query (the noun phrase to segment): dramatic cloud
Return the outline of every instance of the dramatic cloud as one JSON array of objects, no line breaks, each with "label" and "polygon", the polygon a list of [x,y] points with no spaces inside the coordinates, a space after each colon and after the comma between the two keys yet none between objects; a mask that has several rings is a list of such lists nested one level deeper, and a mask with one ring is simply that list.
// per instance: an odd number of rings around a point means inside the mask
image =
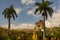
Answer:
[{"label": "dramatic cloud", "polygon": [[29,5],[35,3],[35,0],[21,0],[22,4]]},{"label": "dramatic cloud", "polygon": [[21,8],[15,8],[16,13],[19,14],[21,12]]}]

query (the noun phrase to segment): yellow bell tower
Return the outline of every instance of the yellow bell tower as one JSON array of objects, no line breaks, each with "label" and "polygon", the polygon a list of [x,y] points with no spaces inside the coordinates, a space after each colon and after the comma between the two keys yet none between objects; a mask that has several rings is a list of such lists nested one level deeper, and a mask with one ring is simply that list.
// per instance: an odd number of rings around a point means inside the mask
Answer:
[{"label": "yellow bell tower", "polygon": [[33,30],[34,30],[32,38],[34,40],[38,40],[37,37],[36,31],[39,30],[43,29],[44,28],[44,24],[43,20],[39,20],[39,21],[35,23],[35,26]]}]

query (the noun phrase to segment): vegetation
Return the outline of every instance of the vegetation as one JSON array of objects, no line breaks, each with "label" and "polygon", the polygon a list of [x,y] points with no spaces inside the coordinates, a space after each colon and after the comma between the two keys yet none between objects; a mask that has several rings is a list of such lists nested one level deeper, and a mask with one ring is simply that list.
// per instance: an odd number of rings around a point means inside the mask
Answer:
[{"label": "vegetation", "polygon": [[[20,38],[21,40],[27,40],[29,38],[30,40],[32,40],[32,35],[33,35],[33,32],[24,32],[24,31],[20,31],[20,30],[18,31],[18,30],[12,30],[10,31],[11,33],[10,37],[8,37],[8,31],[7,31],[8,29],[2,28],[0,27],[0,38],[1,40],[7,40],[8,38],[10,38],[10,40],[16,40]],[[57,38],[60,38],[60,27],[46,28],[46,37],[57,37]],[[38,40],[42,38],[42,32],[41,31],[36,31],[37,35],[38,35]],[[52,35],[52,33],[54,34]],[[18,38],[18,37],[20,37]]]},{"label": "vegetation", "polygon": [[[50,38],[48,39],[51,40],[51,37],[57,38],[55,39],[58,40],[59,39],[60,40],[60,25],[59,27],[47,28],[45,26],[45,20],[47,20],[48,16],[52,17],[53,13],[53,9],[49,6],[53,3],[51,2],[42,0],[42,2],[41,3],[37,3],[37,1],[35,5],[38,6],[35,11],[34,14],[37,14],[38,10],[39,12],[39,16],[41,14],[43,18],[43,22],[42,25],[43,23],[43,28],[41,29],[44,29],[43,32],[40,30],[36,31],[37,36],[38,40],[42,40],[40,39],[44,40],[44,37]],[[16,11],[15,12],[14,8],[12,4],[9,8],[4,9],[3,13],[1,14],[5,16],[4,17],[8,20],[8,29],[4,28],[1,28],[0,26],[0,40],[33,40],[32,38],[33,34],[33,31],[29,32],[27,32],[24,30],[25,31],[17,30],[12,30],[14,29],[10,30],[11,25],[10,27],[11,22],[11,18],[13,18],[14,21],[17,16]],[[39,22],[36,22],[35,25],[39,27],[40,27],[40,26]],[[42,21],[42,20],[41,19],[41,21]],[[36,29],[36,28],[35,27],[35,29]]]},{"label": "vegetation", "polygon": [[8,40],[6,39],[15,40],[19,39],[21,40],[25,40],[29,39],[27,38],[32,39],[32,32],[26,32],[18,30],[10,30],[11,34],[10,33],[10,38],[8,34],[8,29],[2,28],[0,26],[0,39],[3,40]]},{"label": "vegetation", "polygon": [[53,11],[54,10],[50,7],[49,6],[53,3],[51,2],[42,0],[42,3],[36,3],[36,6],[38,6],[35,11],[35,13],[36,15],[39,10],[40,13],[38,14],[42,14],[44,22],[44,28],[43,39],[44,40],[45,32],[45,18],[47,21],[48,15],[48,13],[50,17],[52,17]]},{"label": "vegetation", "polygon": [[17,17],[16,11],[14,9],[12,4],[10,7],[5,9],[2,14],[3,14],[6,19],[7,17],[8,23],[8,35],[10,32],[9,33],[10,30],[10,20],[12,17],[15,21],[15,17]]}]

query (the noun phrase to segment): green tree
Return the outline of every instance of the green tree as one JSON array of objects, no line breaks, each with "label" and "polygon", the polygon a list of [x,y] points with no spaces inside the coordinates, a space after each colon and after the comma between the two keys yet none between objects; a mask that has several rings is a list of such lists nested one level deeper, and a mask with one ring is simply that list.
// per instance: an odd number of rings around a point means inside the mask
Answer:
[{"label": "green tree", "polygon": [[50,17],[52,17],[53,11],[53,9],[49,6],[53,3],[51,2],[42,0],[42,3],[36,3],[36,6],[38,6],[35,11],[34,14],[37,14],[38,10],[40,13],[38,14],[42,14],[44,22],[44,30],[43,34],[44,32],[43,36],[43,40],[44,40],[45,36],[45,19],[46,21],[48,17],[48,13]]},{"label": "green tree", "polygon": [[15,21],[15,17],[17,17],[16,10],[15,12],[14,8],[12,4],[9,8],[4,9],[3,13],[2,13],[4,16],[8,21],[8,35],[10,32],[10,23],[12,17]]},{"label": "green tree", "polygon": [[56,36],[56,40],[59,38],[59,40],[60,40],[60,27],[55,26],[55,27],[52,28],[52,29],[54,36],[55,38]]}]

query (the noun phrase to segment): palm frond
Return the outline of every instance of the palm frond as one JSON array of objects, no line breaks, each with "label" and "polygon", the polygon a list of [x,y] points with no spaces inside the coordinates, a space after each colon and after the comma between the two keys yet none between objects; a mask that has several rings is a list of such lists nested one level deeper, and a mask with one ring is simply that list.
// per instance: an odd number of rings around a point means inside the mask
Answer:
[{"label": "palm frond", "polygon": [[2,15],[4,15],[7,11],[8,13],[9,8],[7,8],[3,11]]},{"label": "palm frond", "polygon": [[12,4],[10,7],[10,8],[14,9]]},{"label": "palm frond", "polygon": [[44,0],[42,0],[42,3],[44,3]]},{"label": "palm frond", "polygon": [[53,14],[53,13],[49,11],[49,14],[51,18]]},{"label": "palm frond", "polygon": [[42,12],[43,10],[43,7],[38,8],[41,10],[39,10],[41,15]]},{"label": "palm frond", "polygon": [[48,16],[48,12],[51,18],[52,17],[53,11],[54,10],[50,7],[49,6],[54,3],[52,2],[42,0],[42,3],[36,3],[36,6],[38,6],[38,9],[37,7],[34,13],[35,14],[37,14],[38,10],[40,13],[38,14],[42,14],[43,17],[44,15],[47,21]]},{"label": "palm frond", "polygon": [[37,6],[41,4],[42,3],[37,3],[36,1],[35,5]]},{"label": "palm frond", "polygon": [[46,11],[42,13],[42,16],[46,16],[45,17],[47,21],[48,15]]},{"label": "palm frond", "polygon": [[8,19],[9,18],[13,18],[15,21],[15,15],[17,17],[16,11],[14,9],[12,4],[10,7],[5,9],[2,14],[3,16],[4,14],[4,17]]},{"label": "palm frond", "polygon": [[52,4],[54,3],[52,2],[47,1],[46,0],[45,5],[48,6]]},{"label": "palm frond", "polygon": [[6,17],[4,18],[7,18],[7,14],[3,15]]},{"label": "palm frond", "polygon": [[17,14],[15,10],[13,10],[13,12],[17,18]]},{"label": "palm frond", "polygon": [[13,20],[15,20],[15,17],[13,13],[12,16]]},{"label": "palm frond", "polygon": [[48,7],[48,10],[47,10],[50,16],[51,18],[53,14],[53,9],[50,7]]},{"label": "palm frond", "polygon": [[38,9],[37,7],[34,13],[35,14],[39,11],[39,7]]}]

